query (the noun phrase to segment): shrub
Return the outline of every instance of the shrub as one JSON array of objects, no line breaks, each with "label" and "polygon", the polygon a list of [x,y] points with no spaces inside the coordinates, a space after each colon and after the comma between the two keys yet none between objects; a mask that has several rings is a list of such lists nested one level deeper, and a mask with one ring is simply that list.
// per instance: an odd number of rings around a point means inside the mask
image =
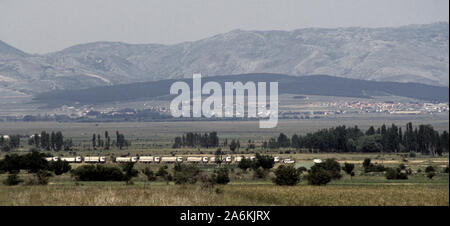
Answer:
[{"label": "shrub", "polygon": [[123,176],[124,180],[125,180],[127,185],[130,184],[132,178],[137,176],[138,175],[138,171],[137,170],[133,168],[135,163],[133,162],[129,162],[124,165],[123,165],[122,169],[124,173]]},{"label": "shrub", "polygon": [[425,172],[427,173],[431,172],[435,172],[435,170],[433,166],[428,166],[427,168],[426,166]]},{"label": "shrub", "polygon": [[16,185],[24,181],[20,179],[17,173],[12,173],[8,175],[7,179],[4,180],[3,183],[8,186],[11,186]]},{"label": "shrub", "polygon": [[292,186],[298,184],[300,180],[300,172],[297,170],[291,165],[287,166],[283,165],[281,165],[274,172],[276,177],[272,181],[277,185],[285,185]]},{"label": "shrub", "polygon": [[330,172],[321,167],[314,165],[310,170],[308,176],[307,175],[308,184],[313,185],[325,185],[331,181],[332,177],[330,174]]},{"label": "shrub", "polygon": [[166,169],[169,167],[166,166],[161,166],[156,174],[156,176],[161,177],[164,179],[166,179],[168,175],[168,173]]},{"label": "shrub", "polygon": [[77,168],[71,171],[72,176],[78,181],[123,181],[124,179],[124,175],[122,171],[118,168],[116,167],[111,167],[100,165],[85,165]]},{"label": "shrub", "polygon": [[197,178],[200,172],[199,168],[197,166],[193,165],[187,165],[177,164],[174,168],[173,181],[174,179],[175,184],[194,184],[197,182]]},{"label": "shrub", "polygon": [[215,182],[218,184],[220,184],[224,185],[229,183],[230,179],[229,180],[228,168],[220,168],[219,170],[215,171],[214,175],[213,173],[213,178],[215,178]]},{"label": "shrub", "polygon": [[247,159],[243,157],[242,156],[242,160],[239,162],[238,167],[244,171],[245,171],[250,168],[253,168],[254,161],[250,160],[251,159]]},{"label": "shrub", "polygon": [[217,184],[216,182],[216,178],[213,178],[206,175],[201,175],[200,178],[201,184],[201,188],[203,189],[208,188],[212,188]]},{"label": "shrub", "polygon": [[379,164],[372,164],[370,158],[366,158],[363,163],[364,172],[366,173],[371,172],[382,172],[386,171],[386,169],[383,165]]},{"label": "shrub", "polygon": [[387,180],[398,179],[408,179],[408,178],[407,174],[402,172],[400,168],[388,168],[385,175]]},{"label": "shrub", "polygon": [[262,179],[266,178],[266,177],[268,173],[266,170],[261,167],[257,168],[254,172],[254,178]]},{"label": "shrub", "polygon": [[406,173],[400,171],[399,173],[398,171],[397,178],[398,179],[408,179],[408,177]]},{"label": "shrub", "polygon": [[40,185],[47,185],[50,177],[52,176],[52,173],[46,170],[39,170],[39,171],[35,173],[36,179],[37,179],[37,183]]},{"label": "shrub", "polygon": [[64,173],[69,172],[71,169],[71,167],[69,163],[65,161],[61,161],[59,158],[58,161],[51,162],[49,165],[49,170],[53,171],[55,174],[56,175],[60,175]]},{"label": "shrub", "polygon": [[344,167],[343,168],[346,173],[352,177],[354,174],[353,169],[354,171],[354,166],[356,165],[349,163],[344,163]]},{"label": "shrub", "polygon": [[428,172],[427,175],[428,178],[431,179],[436,175],[435,172],[431,171],[432,172]]},{"label": "shrub", "polygon": [[147,166],[142,172],[143,174],[147,176],[147,180],[150,181],[154,181],[156,180],[156,176],[154,175],[153,171],[151,171]]},{"label": "shrub", "polygon": [[386,175],[385,173],[386,179],[392,180],[390,179],[396,179],[397,177],[397,170],[393,168],[388,168],[386,171]]}]

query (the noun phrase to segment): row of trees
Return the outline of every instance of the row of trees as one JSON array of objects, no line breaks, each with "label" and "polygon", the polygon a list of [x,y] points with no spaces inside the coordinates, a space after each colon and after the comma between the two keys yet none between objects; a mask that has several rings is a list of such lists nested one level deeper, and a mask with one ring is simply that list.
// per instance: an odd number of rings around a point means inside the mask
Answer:
[{"label": "row of trees", "polygon": [[195,133],[189,132],[190,133],[183,134],[182,137],[175,137],[174,141],[173,148],[188,147],[203,147],[207,148],[214,147],[218,147],[219,145],[219,137],[217,136],[217,132],[204,133],[204,134],[199,133]]},{"label": "row of trees", "polygon": [[[54,132],[53,130],[51,133],[46,131],[42,131],[41,133],[37,133],[30,136],[28,140],[28,145],[33,146],[38,149],[42,149],[50,151],[71,151],[73,148],[73,142],[71,138],[66,138],[65,140],[63,133],[60,131]],[[130,141],[126,140],[124,135],[116,131],[116,140],[111,142],[111,137],[109,136],[108,131],[105,131],[103,140],[100,134],[93,134],[92,141],[92,145],[94,150],[99,149],[109,150],[111,146],[115,146],[122,150],[123,147],[127,147],[131,145]],[[8,136],[0,135],[0,151],[7,152],[13,149],[20,147],[20,135],[12,135]]]},{"label": "row of trees", "polygon": [[127,147],[131,145],[131,141],[126,140],[124,134],[119,133],[119,131],[116,131],[116,140],[112,142],[111,143],[111,138],[109,135],[108,131],[105,131],[104,135],[104,139],[102,138],[100,134],[96,134],[94,133],[92,137],[92,146],[94,150],[99,149],[110,150],[110,149],[112,145],[117,147],[120,149],[124,148],[122,147]]},{"label": "row of trees", "polygon": [[35,146],[36,148],[40,148],[48,150],[59,151],[63,150],[68,151],[72,150],[73,143],[71,139],[64,139],[64,137],[61,131],[48,133],[49,132],[43,131],[39,134],[35,134],[31,136],[28,140],[28,144],[31,145]]},{"label": "row of trees", "polygon": [[323,129],[313,133],[309,133],[304,136],[294,134],[290,139],[283,132],[277,138],[273,138],[263,143],[263,147],[272,149],[292,147],[297,149],[304,148],[315,150],[334,152],[420,152],[424,154],[429,154],[434,155],[449,151],[449,135],[447,131],[440,133],[434,129],[431,125],[420,125],[414,128],[411,122],[406,125],[406,130],[403,134],[402,128],[393,124],[389,127],[384,125],[376,129],[372,126],[365,132],[361,131],[357,126],[350,128],[343,126],[327,129]]}]

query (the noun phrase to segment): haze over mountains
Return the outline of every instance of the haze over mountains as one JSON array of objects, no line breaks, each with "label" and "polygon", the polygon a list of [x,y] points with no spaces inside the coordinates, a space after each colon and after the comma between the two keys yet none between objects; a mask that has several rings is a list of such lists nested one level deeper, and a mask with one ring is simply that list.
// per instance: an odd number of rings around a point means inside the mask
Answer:
[{"label": "haze over mountains", "polygon": [[195,73],[201,73],[205,76],[226,75],[252,73],[276,73],[300,76],[319,74],[366,80],[402,82],[412,82],[449,87],[449,23],[434,23],[423,25],[416,25],[388,28],[371,28],[301,29],[293,31],[249,31],[237,30],[192,42],[186,42],[174,45],[144,44],[129,44],[117,42],[99,42],[77,45],[57,52],[40,55],[30,55],[0,41],[0,91],[3,95],[14,94],[33,94],[54,90],[83,88],[188,77]]}]

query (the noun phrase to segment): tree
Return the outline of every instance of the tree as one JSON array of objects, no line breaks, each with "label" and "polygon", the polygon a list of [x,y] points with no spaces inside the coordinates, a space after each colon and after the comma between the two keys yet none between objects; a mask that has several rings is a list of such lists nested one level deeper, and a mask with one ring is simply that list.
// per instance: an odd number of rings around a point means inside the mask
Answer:
[{"label": "tree", "polygon": [[137,176],[138,175],[138,171],[137,170],[133,168],[135,163],[133,162],[129,162],[124,165],[123,164],[124,180],[125,180],[127,185],[132,184],[131,180],[132,178]]},{"label": "tree", "polygon": [[374,134],[376,135],[364,136],[360,137],[357,142],[357,149],[359,152],[370,153],[377,152],[381,152],[383,149],[383,137],[378,134]]},{"label": "tree", "polygon": [[280,133],[279,138],[278,136],[277,142],[279,147],[289,147],[290,145],[290,141],[288,137],[283,133]]},{"label": "tree", "polygon": [[291,165],[285,166],[286,165],[281,165],[274,172],[276,177],[272,181],[277,185],[281,185],[281,186],[285,185],[289,186],[293,186],[299,183],[300,179],[300,172],[297,170]]},{"label": "tree", "polygon": [[62,132],[58,131],[55,135],[55,150],[57,151],[61,151],[63,146],[64,146],[64,138],[62,134]]},{"label": "tree", "polygon": [[324,168],[317,165],[313,165],[315,166],[312,166],[308,173],[307,180],[308,180],[308,184],[313,185],[325,185],[331,181],[332,177],[329,172],[330,171],[325,170]]},{"label": "tree", "polygon": [[257,170],[260,166],[261,167],[265,170],[267,170],[273,168],[274,164],[274,159],[272,156],[268,155],[260,155],[258,152],[256,155],[256,160],[253,165],[253,169]]},{"label": "tree", "polygon": [[240,162],[238,164],[238,168],[243,169],[241,170],[245,171],[250,168],[253,168],[254,161],[253,161],[242,156],[242,158]]},{"label": "tree", "polygon": [[93,134],[92,140],[92,144],[94,151],[96,148],[96,136],[97,135]]},{"label": "tree", "polygon": [[322,168],[327,171],[331,177],[331,179],[339,179],[343,176],[340,173],[341,169],[340,164],[334,159],[326,159],[324,162],[316,164],[314,166]]},{"label": "tree", "polygon": [[354,171],[353,173],[354,167],[356,165],[349,163],[344,163],[344,167],[343,168],[346,173],[351,176],[351,179],[354,175]]},{"label": "tree", "polygon": [[222,158],[223,153],[221,148],[218,148],[215,153],[215,162],[220,165],[222,162],[223,161]]},{"label": "tree", "polygon": [[106,142],[105,149],[108,150],[110,149],[110,144],[111,146],[110,139],[108,131],[105,131],[105,136]]},{"label": "tree", "polygon": [[70,139],[65,139],[63,144],[64,148],[65,151],[69,151],[72,150],[73,144],[71,137]]},{"label": "tree", "polygon": [[234,153],[237,147],[237,144],[235,140],[233,139],[230,144],[229,146],[230,150]]},{"label": "tree", "polygon": [[370,136],[370,135],[374,135],[376,132],[373,126],[372,126],[366,131],[365,135]]},{"label": "tree", "polygon": [[52,150],[56,150],[56,135],[53,130],[50,137],[50,145]]},{"label": "tree", "polygon": [[67,161],[63,161],[59,159],[56,161],[54,161],[49,164],[49,169],[53,171],[55,174],[56,175],[60,175],[64,173],[69,172],[71,170],[71,166],[70,165]]},{"label": "tree", "polygon": [[434,171],[433,172],[429,172],[428,171],[427,176],[430,180],[436,175]]}]

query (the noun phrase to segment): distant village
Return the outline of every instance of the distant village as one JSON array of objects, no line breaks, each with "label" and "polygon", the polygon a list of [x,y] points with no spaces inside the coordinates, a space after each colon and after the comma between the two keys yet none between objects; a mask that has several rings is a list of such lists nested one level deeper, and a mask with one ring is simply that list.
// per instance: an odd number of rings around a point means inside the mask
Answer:
[{"label": "distant village", "polygon": [[289,111],[280,112],[280,115],[284,118],[302,118],[337,115],[350,114],[376,114],[403,115],[429,115],[441,113],[449,113],[449,103],[431,103],[409,102],[407,103],[387,101],[380,102],[370,101],[335,101],[333,102],[319,102],[308,104],[309,109],[294,111]]},{"label": "distant village", "polygon": [[[327,102],[319,101],[297,106],[294,110],[281,106],[279,112],[279,119],[305,119],[327,117],[335,117],[340,115],[357,114],[409,115],[431,115],[449,112],[449,103],[413,102],[373,101],[375,100],[359,101],[342,101],[333,101]],[[155,121],[176,120],[171,116],[169,106],[162,104],[155,104],[153,105],[146,105],[146,109],[122,108],[116,108],[112,107],[99,109],[93,106],[84,106],[78,107],[65,105],[50,112],[52,113],[32,115],[20,115],[0,116],[0,121],[78,121],[82,122],[109,121]],[[233,120],[231,119],[213,119],[207,120]]]}]

